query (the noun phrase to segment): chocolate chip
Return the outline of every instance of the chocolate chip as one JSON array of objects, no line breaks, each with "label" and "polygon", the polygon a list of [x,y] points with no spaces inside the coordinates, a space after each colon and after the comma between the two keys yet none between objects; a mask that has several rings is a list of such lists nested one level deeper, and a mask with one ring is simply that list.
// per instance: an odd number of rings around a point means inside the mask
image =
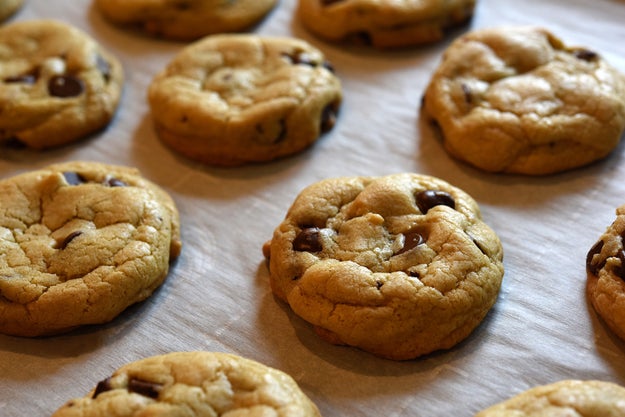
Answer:
[{"label": "chocolate chip", "polygon": [[59,76],[55,76],[50,79],[48,83],[48,90],[49,94],[56,97],[63,98],[79,96],[84,90],[84,83],[79,79],[70,75],[61,75]]},{"label": "chocolate chip", "polygon": [[105,58],[100,55],[98,55],[96,61],[96,65],[98,69],[101,73],[103,77],[106,82],[109,82],[111,78],[111,67],[109,63]]},{"label": "chocolate chip", "polygon": [[307,227],[300,231],[293,241],[293,249],[296,251],[319,252],[323,249],[321,244],[320,237],[320,232],[319,228],[315,227]]},{"label": "chocolate chip", "polygon": [[582,60],[589,61],[595,60],[599,56],[596,52],[585,49],[578,49],[574,51],[573,50],[573,55],[577,58]]},{"label": "chocolate chip", "polygon": [[82,231],[75,231],[71,233],[66,237],[65,238],[58,248],[61,250],[65,249],[70,242],[74,239],[82,234]]},{"label": "chocolate chip", "polygon": [[404,244],[403,248],[398,251],[396,255],[402,254],[424,243],[425,243],[425,239],[420,232],[412,230],[414,231],[409,231],[404,234]]},{"label": "chocolate chip", "polygon": [[416,278],[420,278],[420,276],[419,272],[413,270],[409,270],[408,273],[409,276],[412,277]]},{"label": "chocolate chip", "polygon": [[325,106],[322,112],[320,129],[323,134],[331,130],[335,126],[337,118],[338,108],[338,103],[334,102],[329,104]]},{"label": "chocolate chip", "polygon": [[321,0],[322,5],[325,6],[331,5],[342,1],[344,0]]},{"label": "chocolate chip", "polygon": [[596,275],[600,269],[604,266],[606,261],[604,260],[598,264],[593,264],[593,257],[601,252],[604,245],[604,241],[600,240],[593,245],[593,246],[589,251],[586,257],[586,265],[587,271],[594,275]]},{"label": "chocolate chip", "polygon": [[425,214],[433,207],[439,205],[444,205],[455,209],[455,202],[452,196],[448,193],[443,191],[427,190],[420,192],[415,195],[416,203],[420,211]]},{"label": "chocolate chip", "polygon": [[470,88],[467,84],[463,83],[461,85],[462,90],[464,94],[465,101],[467,104],[471,104],[472,102],[472,92]]},{"label": "chocolate chip", "polygon": [[37,78],[35,75],[31,74],[24,74],[22,75],[10,77],[5,78],[3,81],[7,83],[14,83],[35,84]]},{"label": "chocolate chip", "polygon": [[162,389],[162,385],[157,383],[146,381],[141,380],[136,378],[131,378],[128,383],[128,391],[130,392],[139,394],[143,396],[155,399],[158,398],[160,390]]},{"label": "chocolate chip", "polygon": [[297,51],[291,54],[287,53],[283,53],[282,56],[288,59],[292,64],[299,65],[307,65],[313,67],[317,66],[319,64],[312,59],[311,55],[303,51]]},{"label": "chocolate chip", "polygon": [[79,185],[86,182],[85,178],[81,175],[79,173],[73,172],[63,172],[63,176],[64,176],[66,182],[70,185]]},{"label": "chocolate chip", "polygon": [[384,284],[384,283],[378,280],[377,282],[376,280],[376,288],[379,290]]},{"label": "chocolate chip", "polygon": [[98,383],[92,396],[94,399],[99,395],[104,392],[109,391],[112,389],[111,382],[111,378],[109,377],[99,382]]},{"label": "chocolate chip", "polygon": [[128,185],[125,182],[114,177],[107,177],[105,181],[105,185],[107,185],[111,187],[124,187]]}]

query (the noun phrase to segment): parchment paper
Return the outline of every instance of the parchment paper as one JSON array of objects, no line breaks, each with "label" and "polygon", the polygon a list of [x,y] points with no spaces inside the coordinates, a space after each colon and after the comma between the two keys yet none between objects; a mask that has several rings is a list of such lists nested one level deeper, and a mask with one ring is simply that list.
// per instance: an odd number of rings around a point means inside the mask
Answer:
[{"label": "parchment paper", "polygon": [[[49,17],[72,23],[93,36],[122,60],[126,73],[126,84],[119,112],[106,130],[83,142],[43,153],[3,149],[0,153],[0,176],[5,177],[57,162],[83,159],[135,166],[148,178],[163,186],[176,199],[182,218],[183,251],[164,285],[147,301],[131,308],[108,325],[88,327],[62,336],[34,339],[0,336],[0,416],[46,416],[70,399],[83,395],[122,364],[148,356],[174,351],[199,350],[224,351],[244,356],[290,373],[326,416],[467,416],[531,387],[570,378],[607,380],[625,384],[625,347],[597,317],[585,297],[585,255],[614,217],[614,209],[625,202],[623,145],[598,164],[562,174],[538,178],[484,174],[450,158],[419,116],[420,98],[449,40],[469,29],[508,24],[545,25],[568,44],[587,46],[625,73],[625,2],[614,0],[479,0],[472,23],[437,45],[392,52],[378,52],[360,48],[342,48],[313,38],[294,17],[295,0],[283,0],[253,32],[300,37],[322,49],[333,63],[343,84],[344,101],[336,128],[305,153],[278,162],[232,169],[208,168],[175,155],[155,137],[146,101],[146,89],[152,78],[185,44],[152,39],[111,26],[94,9],[90,0],[29,0],[12,21]],[[406,171],[435,175],[465,190],[480,203],[485,221],[499,234],[504,246],[506,271],[499,299],[481,326],[464,342],[450,350],[407,362],[386,361],[352,348],[332,346],[318,339],[311,328],[271,295],[261,249],[300,190],[314,181],[333,176],[380,175]]]}]

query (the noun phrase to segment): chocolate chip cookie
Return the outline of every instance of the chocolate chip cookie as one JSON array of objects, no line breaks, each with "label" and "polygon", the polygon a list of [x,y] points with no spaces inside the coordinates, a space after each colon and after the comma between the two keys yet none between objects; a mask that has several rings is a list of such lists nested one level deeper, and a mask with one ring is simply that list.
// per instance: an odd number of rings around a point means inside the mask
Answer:
[{"label": "chocolate chip cookie", "polygon": [[612,67],[596,52],[586,48],[565,46],[561,40],[544,28],[515,26],[476,30],[455,40],[445,52],[439,67],[435,71],[425,93],[423,109],[426,115],[435,121],[440,128],[445,148],[449,154],[487,172],[538,175],[551,174],[579,167],[604,158],[616,147],[625,128],[625,77]]},{"label": "chocolate chip cookie", "polygon": [[110,21],[120,25],[139,27],[149,35],[184,41],[194,40],[207,35],[231,32],[240,32],[250,28],[264,18],[276,6],[277,0],[230,0],[224,1],[202,0],[94,0],[98,10]]},{"label": "chocolate chip cookie", "polygon": [[313,144],[321,134],[327,132],[334,126],[342,98],[341,85],[331,66],[320,51],[303,41],[291,38],[271,37],[243,34],[209,36],[183,49],[153,81],[149,87],[148,98],[156,132],[163,142],[176,151],[192,159],[212,165],[231,166],[272,160],[299,152]]},{"label": "chocolate chip cookie", "polygon": [[171,197],[162,189],[142,177],[136,169],[93,162],[67,162],[14,176],[0,181],[0,333],[26,337],[61,333],[82,325],[109,322],[130,305],[148,297],[166,278],[170,262],[178,256],[181,248],[178,212]]},{"label": "chocolate chip cookie", "polygon": [[327,179],[311,185],[302,191],[289,209],[283,222],[275,229],[272,239],[264,245],[263,252],[268,261],[271,289],[278,298],[287,302],[295,313],[312,324],[322,338],[332,343],[354,346],[382,357],[397,360],[407,360],[441,349],[448,349],[467,337],[479,324],[496,301],[504,273],[502,261],[503,251],[499,238],[483,221],[477,203],[465,192],[435,177],[408,173],[377,177],[350,177]]},{"label": "chocolate chip cookie", "polygon": [[375,1],[365,0],[299,0],[297,14],[304,26],[320,38],[335,42],[343,41],[361,43],[380,48],[396,48],[430,43],[442,40],[449,29],[465,23],[472,17],[476,0],[410,0],[406,1],[382,0]]},{"label": "chocolate chip cookie", "polygon": [[17,22],[0,27],[0,143],[18,142],[34,149],[44,149],[69,143],[82,138],[106,126],[114,114],[120,98],[123,81],[123,71],[120,62],[85,33],[67,24],[51,20],[34,20]]},{"label": "chocolate chip cookie", "polygon": [[612,224],[608,226],[603,234],[588,252],[586,260],[587,280],[587,295],[597,313],[614,333],[625,341],[625,248],[623,243],[625,239],[625,204],[616,209],[616,218]]},{"label": "chocolate chip cookie", "polygon": [[22,6],[25,0],[0,0],[0,22],[4,21],[10,17],[18,11]]},{"label": "chocolate chip cookie", "polygon": [[501,403],[493,406],[476,414],[475,417],[498,417],[507,416],[530,417],[562,417],[566,416],[587,417],[620,416],[625,415],[625,388],[614,383],[595,380],[564,380],[547,385],[535,387]]},{"label": "chocolate chip cookie", "polygon": [[151,416],[282,416],[319,417],[320,413],[315,405],[303,392],[294,379],[285,373],[252,360],[233,354],[197,351],[193,352],[175,352],[146,358],[124,365],[98,384],[86,397],[71,400],[54,413],[52,417],[68,417],[73,416],[92,417],[105,415],[110,417]]}]

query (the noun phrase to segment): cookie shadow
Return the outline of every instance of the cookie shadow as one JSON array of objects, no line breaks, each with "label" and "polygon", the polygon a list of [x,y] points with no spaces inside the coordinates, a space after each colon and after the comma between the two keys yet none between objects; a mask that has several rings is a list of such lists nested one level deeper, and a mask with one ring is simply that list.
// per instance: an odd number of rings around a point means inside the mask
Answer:
[{"label": "cookie shadow", "polygon": [[[449,368],[454,361],[462,361],[464,357],[474,355],[487,340],[490,323],[497,314],[495,305],[479,326],[465,339],[450,349],[438,351],[410,360],[398,361],[381,358],[354,347],[333,345],[321,339],[315,332],[312,326],[294,313],[286,303],[273,295],[269,286],[269,274],[264,262],[257,268],[256,283],[262,296],[257,315],[257,321],[260,332],[267,336],[263,340],[264,348],[273,354],[276,361],[280,363],[280,368],[285,369],[292,374],[297,374],[301,363],[306,363],[309,368],[313,369],[329,367],[368,377],[387,377],[423,374],[425,377],[443,368]],[[354,391],[352,386],[344,386],[344,392],[336,392],[337,395],[352,396]],[[310,362],[319,362],[317,367]],[[405,387],[408,391],[414,387]]]},{"label": "cookie shadow", "polygon": [[197,162],[178,153],[160,140],[153,126],[151,117],[149,113],[144,116],[134,132],[130,151],[132,160],[136,162],[146,176],[154,178],[161,184],[169,184],[177,175],[172,176],[172,172],[180,172],[180,176],[192,173],[200,173],[212,178],[223,180],[244,180],[238,183],[239,187],[230,187],[219,192],[220,186],[211,187],[199,186],[191,184],[187,187],[177,187],[177,191],[196,197],[215,197],[217,192],[219,198],[233,199],[249,194],[260,185],[267,184],[277,181],[287,172],[294,176],[300,171],[304,170],[308,163],[315,155],[317,142],[331,139],[332,131],[322,136],[313,144],[299,153],[268,162],[229,167],[217,167]]},{"label": "cookie shadow", "polygon": [[604,158],[584,166],[553,174],[539,176],[499,173],[489,173],[476,168],[448,154],[444,147],[444,140],[439,129],[424,112],[421,105],[417,111],[418,153],[416,157],[418,164],[432,175],[440,177],[465,190],[477,200],[494,206],[541,205],[562,196],[580,194],[588,194],[588,190],[599,191],[605,179],[610,177],[610,172],[619,170],[623,165],[624,136],[612,152]]}]

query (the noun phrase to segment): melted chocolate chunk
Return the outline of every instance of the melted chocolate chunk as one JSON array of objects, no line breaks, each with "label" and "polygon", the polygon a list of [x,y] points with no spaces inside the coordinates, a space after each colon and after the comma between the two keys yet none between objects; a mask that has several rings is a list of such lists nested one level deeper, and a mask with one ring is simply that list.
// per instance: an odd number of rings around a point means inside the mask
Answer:
[{"label": "melted chocolate chunk", "polygon": [[472,93],[471,89],[467,84],[463,83],[461,85],[462,90],[464,94],[465,101],[467,104],[471,104],[472,102]]},{"label": "melted chocolate chunk", "polygon": [[329,131],[335,126],[337,118],[338,108],[338,103],[331,103],[326,105],[322,112],[320,129],[323,134]]},{"label": "melted chocolate chunk", "polygon": [[101,55],[97,55],[96,65],[98,69],[101,73],[103,77],[106,82],[109,82],[111,78],[111,67],[108,61],[106,61]]},{"label": "melted chocolate chunk", "polygon": [[293,242],[293,249],[296,251],[319,252],[323,249],[321,244],[320,237],[320,232],[319,228],[315,227],[308,227],[301,230],[295,238]]},{"label": "melted chocolate chunk", "polygon": [[36,83],[37,79],[36,75],[30,74],[24,74],[22,75],[5,78],[3,81],[7,83],[20,83],[29,84],[31,85]]},{"label": "melted chocolate chunk", "polygon": [[114,177],[110,177],[105,180],[105,185],[107,185],[111,187],[124,187],[128,185],[125,182]]},{"label": "melted chocolate chunk", "polygon": [[143,396],[155,399],[158,398],[160,390],[162,389],[162,385],[157,383],[146,381],[141,380],[136,378],[130,378],[128,385],[128,391],[130,392],[139,394]]},{"label": "melted chocolate chunk", "polygon": [[593,259],[594,255],[599,254],[604,246],[604,241],[600,240],[593,245],[593,246],[589,251],[586,257],[586,265],[587,271],[594,275],[596,275],[601,268],[605,265],[605,260],[597,264],[593,264]]},{"label": "melted chocolate chunk", "polygon": [[111,382],[111,378],[109,377],[99,382],[98,383],[92,396],[94,399],[99,395],[104,392],[109,391],[112,389]]},{"label": "melted chocolate chunk", "polygon": [[448,192],[429,190],[424,191],[420,192],[415,195],[416,203],[420,211],[425,214],[433,207],[440,205],[444,205],[455,209],[455,202],[452,196]]},{"label": "melted chocolate chunk", "polygon": [[82,234],[82,231],[75,231],[71,233],[60,243],[59,248],[61,250],[65,249],[70,242],[74,239]]},{"label": "melted chocolate chunk", "polygon": [[409,231],[404,234],[405,239],[403,248],[398,251],[396,255],[402,254],[426,242],[424,238],[418,231]]},{"label": "melted chocolate chunk", "polygon": [[62,98],[65,98],[78,96],[84,92],[84,83],[79,79],[70,75],[61,75],[59,76],[55,76],[50,79],[48,83],[48,91],[51,96]]},{"label": "melted chocolate chunk", "polygon": [[587,61],[592,61],[598,58],[598,54],[596,52],[585,49],[578,49],[573,52],[574,56],[579,59]]},{"label": "melted chocolate chunk", "polygon": [[63,176],[64,176],[66,182],[70,185],[79,185],[86,182],[85,178],[81,175],[79,173],[73,172],[63,172]]}]

